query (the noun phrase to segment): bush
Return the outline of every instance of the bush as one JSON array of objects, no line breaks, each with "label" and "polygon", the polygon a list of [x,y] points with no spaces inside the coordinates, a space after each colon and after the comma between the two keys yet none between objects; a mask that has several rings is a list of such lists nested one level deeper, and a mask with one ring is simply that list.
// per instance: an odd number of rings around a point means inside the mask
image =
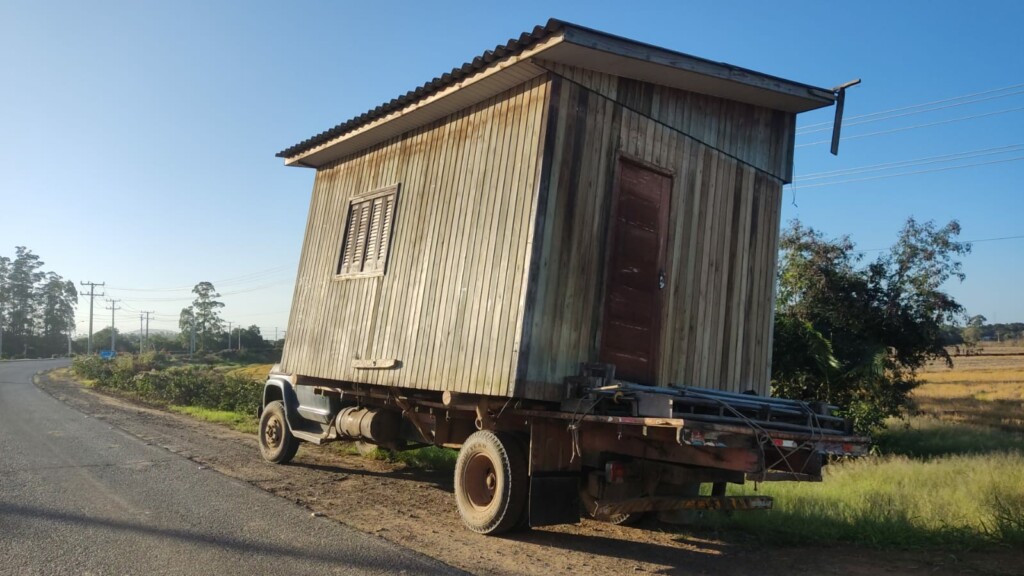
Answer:
[{"label": "bush", "polygon": [[76,374],[86,379],[100,381],[108,379],[112,372],[112,367],[110,362],[97,356],[77,356],[72,362],[72,371]]},{"label": "bush", "polygon": [[236,374],[225,374],[207,366],[167,366],[167,359],[156,353],[147,353],[139,357],[124,355],[112,361],[103,360],[97,357],[80,357],[73,361],[72,368],[75,373],[85,378],[96,381],[97,386],[121,391],[143,399],[164,404],[201,407],[216,410],[255,414],[261,400],[263,382]]}]

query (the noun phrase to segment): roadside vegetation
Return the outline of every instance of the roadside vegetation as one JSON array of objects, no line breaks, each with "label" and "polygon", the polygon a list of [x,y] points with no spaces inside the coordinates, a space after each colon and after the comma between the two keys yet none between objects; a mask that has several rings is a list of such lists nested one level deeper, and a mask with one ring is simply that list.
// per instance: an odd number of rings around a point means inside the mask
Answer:
[{"label": "roadside vegetation", "polygon": [[[228,426],[242,432],[254,434],[258,431],[257,410],[262,397],[263,386],[272,364],[252,364],[240,365],[231,363],[209,364],[207,360],[195,364],[173,359],[161,354],[151,352],[138,355],[122,355],[113,360],[82,356],[74,359],[70,370],[83,385],[108,391],[122,396],[152,404],[205,421]],[[453,470],[458,453],[450,449],[429,446],[398,452],[373,447],[363,452],[368,458],[402,463],[410,467],[437,470]],[[343,450],[353,453],[358,452],[353,443],[341,444]]]},{"label": "roadside vegetation", "polygon": [[[255,432],[257,423],[255,417],[262,395],[263,381],[270,368],[269,364],[253,367],[241,367],[237,365],[201,365],[176,362],[161,354],[152,352],[134,356],[122,355],[113,360],[104,360],[98,357],[76,357],[70,370],[89,385],[149,403],[161,406],[205,420],[226,424],[243,431]],[[254,377],[254,373],[262,373],[260,377]]]}]

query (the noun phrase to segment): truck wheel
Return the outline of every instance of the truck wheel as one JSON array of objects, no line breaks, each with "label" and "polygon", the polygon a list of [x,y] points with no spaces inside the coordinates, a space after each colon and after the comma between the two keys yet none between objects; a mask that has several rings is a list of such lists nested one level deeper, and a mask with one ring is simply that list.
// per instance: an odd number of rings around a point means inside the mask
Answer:
[{"label": "truck wheel", "polygon": [[286,419],[284,406],[281,401],[274,401],[266,405],[260,420],[258,438],[261,455],[266,461],[278,464],[284,464],[292,460],[298,449],[299,441],[291,432]]},{"label": "truck wheel", "polygon": [[455,471],[455,496],[458,510],[465,525],[472,531],[483,534],[500,534],[516,527],[524,514],[528,492],[528,473],[526,460],[519,442],[510,434],[481,430],[472,434],[462,446],[457,459]]}]

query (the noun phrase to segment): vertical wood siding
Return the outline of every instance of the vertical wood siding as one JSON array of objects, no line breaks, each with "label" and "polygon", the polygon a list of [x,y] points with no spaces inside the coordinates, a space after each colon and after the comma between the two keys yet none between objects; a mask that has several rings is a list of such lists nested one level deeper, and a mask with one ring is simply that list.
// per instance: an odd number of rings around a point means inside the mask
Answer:
[{"label": "vertical wood siding", "polygon": [[[544,76],[449,117],[317,170],[283,358],[284,370],[306,376],[414,388],[502,395],[511,395],[515,374],[516,336],[521,319],[527,266],[527,246],[535,219],[540,153],[549,82]],[[395,184],[401,184],[386,275],[367,278],[335,278],[351,196]],[[351,363],[357,359],[397,359],[400,367],[388,370],[355,370]]]},{"label": "vertical wood siding", "polygon": [[580,362],[596,361],[598,355],[611,196],[619,154],[662,168],[673,175],[666,275],[668,279],[661,318],[662,334],[657,384],[693,385],[728,390],[768,393],[774,282],[781,202],[781,182],[791,174],[793,115],[623,79],[578,68],[547,65],[561,79],[551,172],[536,300],[530,319],[531,329],[519,375],[518,396],[557,399],[563,377],[576,373]]}]

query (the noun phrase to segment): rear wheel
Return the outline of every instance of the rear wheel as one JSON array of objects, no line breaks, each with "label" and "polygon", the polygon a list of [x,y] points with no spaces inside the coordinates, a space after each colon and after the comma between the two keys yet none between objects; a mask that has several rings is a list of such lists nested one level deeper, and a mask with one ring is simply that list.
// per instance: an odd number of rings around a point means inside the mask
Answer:
[{"label": "rear wheel", "polygon": [[516,527],[524,516],[528,492],[528,473],[526,459],[520,442],[510,434],[484,430],[473,433],[466,441],[460,450],[455,469],[455,494],[458,510],[465,525],[472,531],[483,534],[500,534]]},{"label": "rear wheel", "polygon": [[284,404],[280,401],[273,401],[266,405],[260,420],[258,439],[261,455],[266,461],[278,464],[288,463],[295,455],[298,449],[299,441],[291,432],[286,419]]}]

